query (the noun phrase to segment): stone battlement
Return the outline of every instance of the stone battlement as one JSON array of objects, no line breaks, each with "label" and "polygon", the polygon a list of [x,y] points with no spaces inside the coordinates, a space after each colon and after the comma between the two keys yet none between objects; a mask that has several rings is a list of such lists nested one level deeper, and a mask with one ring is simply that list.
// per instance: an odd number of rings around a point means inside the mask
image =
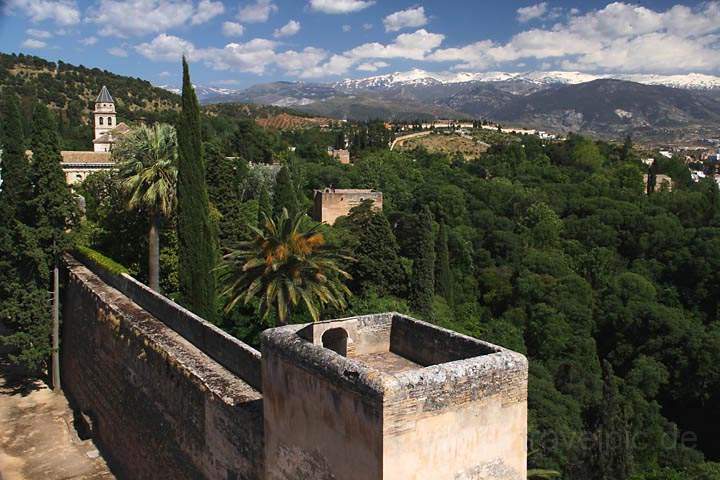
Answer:
[{"label": "stone battlement", "polygon": [[522,355],[394,312],[270,329],[262,333],[262,354],[128,276],[111,274],[88,260],[65,256],[63,303],[62,362],[63,385],[73,407],[89,422],[92,435],[121,478],[145,479],[352,480],[391,479],[524,480],[526,475],[527,361]]},{"label": "stone battlement", "polygon": [[[514,480],[526,478],[526,410],[527,360],[520,354],[396,313],[386,313],[267,330],[263,335],[263,376],[265,411],[265,453],[268,479],[303,478],[310,465],[321,474],[318,478],[368,479],[491,478]],[[472,476],[479,471],[496,472],[487,476]]]}]

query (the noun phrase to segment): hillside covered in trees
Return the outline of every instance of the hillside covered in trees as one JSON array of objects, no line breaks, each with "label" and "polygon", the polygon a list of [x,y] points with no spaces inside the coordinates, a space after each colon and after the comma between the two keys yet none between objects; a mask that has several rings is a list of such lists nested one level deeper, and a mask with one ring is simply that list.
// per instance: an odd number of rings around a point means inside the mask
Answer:
[{"label": "hillside covered in trees", "polygon": [[[207,185],[211,206],[218,211],[220,244],[225,251],[253,237],[250,227],[262,226],[264,214],[310,210],[313,189],[334,185],[339,188],[374,188],[384,192],[384,212],[376,212],[363,204],[333,226],[320,228],[325,240],[355,259],[342,265],[352,276],[348,285],[353,294],[345,311],[327,307],[321,317],[396,310],[526,353],[530,359],[530,466],[559,471],[566,479],[718,479],[720,465],[703,461],[720,459],[720,446],[714,433],[720,418],[720,321],[718,317],[720,225],[720,194],[712,180],[694,184],[682,177],[674,192],[643,193],[643,165],[629,149],[574,136],[563,142],[546,144],[534,137],[509,137],[472,161],[423,151],[391,152],[381,147],[358,148],[354,165],[341,165],[326,155],[325,148],[339,133],[309,130],[276,134],[242,122],[232,133],[205,137]],[[91,244],[144,278],[145,219],[124,213],[111,177],[101,175],[88,180],[83,187],[92,221]],[[255,302],[219,316],[219,325],[248,342],[256,342],[258,333],[276,320],[259,318]],[[177,242],[170,218],[162,232],[162,285],[167,293],[177,291]],[[272,168],[248,166],[271,157],[281,160],[283,166],[275,181]],[[671,159],[661,165],[661,172],[681,171],[684,167]],[[295,322],[311,321],[310,313],[300,308],[291,319]]]},{"label": "hillside covered in trees", "polygon": [[[19,97],[25,133],[30,133],[30,117],[37,101],[49,107],[57,117],[57,127],[61,140],[61,148],[67,150],[83,150],[92,148],[92,113],[95,100],[102,86],[106,85],[114,98],[119,120],[132,125],[141,122],[176,122],[180,105],[180,96],[164,89],[154,86],[147,80],[119,75],[101,69],[77,66],[59,61],[55,63],[36,56],[0,53],[0,93],[14,93]],[[284,108],[262,105],[236,103],[224,105],[209,105],[203,108],[204,115],[212,118],[217,129],[230,128],[226,121],[241,119],[272,119],[282,114],[289,115],[299,123],[309,116]]]},{"label": "hillside covered in trees", "polygon": [[[203,293],[217,296],[216,308],[203,298],[211,320],[243,340],[257,345],[259,331],[283,321],[301,322],[369,312],[398,311],[526,353],[530,361],[528,463],[538,474],[572,480],[719,480],[720,442],[716,435],[720,417],[720,256],[720,191],[712,179],[692,183],[686,167],[677,159],[662,160],[656,170],[673,176],[676,188],[646,194],[641,177],[647,170],[629,145],[608,144],[572,134],[566,141],[545,143],[533,136],[502,135],[477,159],[420,150],[388,151],[391,135],[380,122],[347,125],[337,129],[266,130],[248,119],[198,114],[193,93],[185,98],[193,117],[170,117],[185,143],[179,142],[187,182],[202,203],[186,207],[185,219],[172,210],[150,217],[143,209],[130,208],[117,171],[93,174],[76,190],[86,199],[85,221],[71,225],[75,244],[102,252],[143,281],[148,281],[150,241],[160,264],[159,289],[188,306],[192,305],[180,264],[191,240],[179,238],[177,225],[202,217],[202,229],[223,253],[241,252],[289,238],[305,251],[318,249],[318,258],[337,269],[332,285],[337,301],[297,303],[292,311],[267,307],[266,301],[250,295],[228,308],[221,289],[206,288]],[[58,178],[58,142],[48,110],[36,108],[37,131],[23,142],[12,99],[2,111],[1,125],[11,125],[0,139],[10,146],[15,164],[25,169],[26,182],[10,193],[28,201],[0,203],[9,216],[23,215],[13,228],[0,229],[0,247],[20,258],[14,264],[3,256],[0,267],[37,263],[41,278],[50,274],[51,254],[41,255],[42,248],[68,241],[63,211],[72,205]],[[311,210],[313,190],[331,185],[341,188],[372,188],[384,192],[384,209],[379,213],[363,203],[333,225],[318,226],[301,214]],[[50,185],[24,161],[23,151],[29,145],[43,154],[37,160],[56,181]],[[327,155],[327,146],[343,144],[349,140],[355,163],[343,166]],[[43,281],[33,288],[35,305],[41,311]],[[42,192],[48,200],[41,203],[27,192]],[[5,303],[0,301],[0,315],[8,315]],[[31,242],[35,230],[44,243]],[[163,165],[172,171],[172,154]],[[163,141],[173,143],[173,133]]]}]

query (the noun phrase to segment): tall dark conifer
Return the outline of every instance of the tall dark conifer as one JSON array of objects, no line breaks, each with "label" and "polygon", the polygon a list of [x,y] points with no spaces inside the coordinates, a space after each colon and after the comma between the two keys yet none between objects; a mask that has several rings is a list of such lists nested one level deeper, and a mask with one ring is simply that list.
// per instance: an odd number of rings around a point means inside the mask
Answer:
[{"label": "tall dark conifer", "polygon": [[259,192],[257,196],[259,209],[259,216],[258,221],[262,221],[265,215],[270,216],[273,212],[273,205],[271,197],[267,187],[264,182],[263,184],[262,182]]},{"label": "tall dark conifer", "polygon": [[30,172],[29,163],[25,154],[25,142],[19,105],[16,95],[7,93],[0,104],[0,146],[2,153],[0,167],[0,177],[3,183],[0,187],[0,218],[9,219],[24,219],[27,212],[23,211],[24,202],[29,197],[30,187]]},{"label": "tall dark conifer", "polygon": [[365,200],[358,206],[353,208],[345,221],[357,242],[352,249],[352,254],[355,259],[347,268],[352,277],[351,283],[355,290],[364,293],[374,291],[379,295],[394,294],[398,295],[405,292],[406,279],[399,254],[399,248],[391,227],[383,212],[374,210],[372,200]]},{"label": "tall dark conifer", "polygon": [[425,206],[419,215],[416,236],[417,234],[417,253],[414,259],[413,272],[413,276],[411,284],[410,299],[413,309],[426,317],[432,315],[432,307],[434,292],[435,248],[433,234],[433,221],[432,214],[429,208]]},{"label": "tall dark conifer", "polygon": [[[39,370],[46,364],[51,352],[50,334],[52,325],[48,292],[51,286],[51,269],[63,251],[71,245],[67,230],[76,219],[76,205],[67,185],[60,164],[61,159],[56,131],[52,116],[45,105],[37,105],[33,117],[33,132],[30,144],[33,153],[30,170],[24,159],[24,145],[21,133],[15,137],[4,132],[4,150],[10,153],[8,166],[18,174],[17,178],[8,175],[3,177],[4,183],[0,203],[2,210],[13,208],[19,215],[9,219],[1,230],[0,253],[0,318],[11,327],[12,333],[2,341],[14,348],[13,358],[34,370]],[[18,133],[19,116],[13,113],[4,127]],[[10,198],[15,207],[8,207],[6,203]],[[8,111],[16,110],[12,106]]]},{"label": "tall dark conifer", "polygon": [[278,219],[282,212],[283,208],[286,208],[291,218],[298,212],[298,204],[296,191],[291,176],[289,168],[285,165],[277,173],[273,204],[274,207],[273,212]]},{"label": "tall dark conifer", "polygon": [[436,293],[442,296],[449,304],[453,304],[453,291],[452,272],[450,266],[447,229],[444,221],[440,221],[436,244],[435,284],[435,289]]},{"label": "tall dark conifer", "polygon": [[233,248],[248,235],[248,230],[241,189],[241,184],[248,172],[247,162],[241,159],[226,157],[216,144],[208,142],[204,146],[204,157],[206,164],[206,177],[209,199],[221,216],[218,222],[219,232],[219,243],[224,248]]},{"label": "tall dark conifer", "polygon": [[32,166],[31,171],[32,197],[28,203],[29,212],[36,239],[43,250],[51,256],[49,260],[50,264],[65,250],[71,245],[67,230],[77,219],[76,203],[66,182],[61,166],[59,140],[54,120],[46,105],[38,104],[33,115],[33,131],[30,144],[32,152]]},{"label": "tall dark conifer", "polygon": [[215,318],[215,267],[218,253],[217,238],[217,229],[211,220],[202,148],[199,104],[190,79],[187,61],[183,58],[182,112],[178,132],[179,153],[178,160],[178,187],[177,226],[179,245],[179,281],[181,300],[190,310],[211,321]]},{"label": "tall dark conifer", "polygon": [[609,362],[605,360],[602,365],[603,385],[603,399],[601,407],[599,426],[595,434],[597,444],[594,450],[597,454],[598,480],[623,480],[629,478],[631,467],[632,457],[631,440],[629,434],[628,420],[622,397],[619,391],[618,382],[614,374],[613,369]]},{"label": "tall dark conifer", "polygon": [[655,159],[648,169],[648,178],[647,182],[646,193],[649,195],[655,192],[656,185],[657,181],[658,163]]}]

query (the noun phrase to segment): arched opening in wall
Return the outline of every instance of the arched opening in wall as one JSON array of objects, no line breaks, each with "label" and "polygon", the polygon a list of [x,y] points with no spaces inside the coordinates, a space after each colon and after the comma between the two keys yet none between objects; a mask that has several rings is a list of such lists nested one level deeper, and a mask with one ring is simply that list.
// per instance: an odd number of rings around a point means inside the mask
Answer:
[{"label": "arched opening in wall", "polygon": [[104,123],[103,117],[99,117],[99,125],[103,125],[103,121]]},{"label": "arched opening in wall", "polygon": [[323,347],[330,349],[343,356],[347,356],[347,343],[348,335],[346,330],[342,328],[333,328],[324,332],[322,336],[322,343]]},{"label": "arched opening in wall", "polygon": [[112,117],[108,117],[107,119],[107,123],[110,127],[112,124]]}]

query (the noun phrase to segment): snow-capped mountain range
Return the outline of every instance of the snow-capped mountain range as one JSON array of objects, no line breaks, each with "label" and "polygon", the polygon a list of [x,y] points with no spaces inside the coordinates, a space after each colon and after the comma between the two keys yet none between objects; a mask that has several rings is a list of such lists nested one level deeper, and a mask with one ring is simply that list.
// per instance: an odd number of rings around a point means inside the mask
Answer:
[{"label": "snow-capped mountain range", "polygon": [[[490,84],[504,82],[523,84],[533,87],[532,91],[554,85],[574,85],[601,79],[615,79],[635,82],[647,85],[657,85],[694,90],[707,90],[720,89],[720,76],[697,73],[681,75],[635,74],[593,74],[571,71],[491,72],[429,72],[418,68],[404,72],[398,72],[356,79],[346,79],[329,84],[306,82],[284,82],[256,85],[244,90],[200,85],[195,85],[196,92],[201,101],[230,101],[234,97],[251,97],[258,89],[262,90],[267,85],[282,85],[284,90],[291,89],[301,91],[321,88],[327,91],[334,90],[340,93],[350,93],[362,91],[379,91],[402,87],[417,88],[451,86],[463,84],[486,83]],[[282,106],[302,105],[318,100],[315,95],[293,101],[292,95],[283,100]],[[163,85],[159,87],[180,94],[180,88],[170,85]]]},{"label": "snow-capped mountain range", "polygon": [[[230,95],[237,93],[239,89],[234,89],[215,87],[211,87],[193,84],[196,94],[199,98],[208,98],[217,96]],[[179,95],[182,93],[182,89],[178,87],[170,85],[158,85],[159,88],[175,93]]]},{"label": "snow-capped mountain range", "polygon": [[405,72],[399,72],[357,79],[347,79],[331,83],[297,82],[282,81],[255,85],[242,90],[195,86],[202,103],[249,103],[287,107],[318,116],[356,120],[381,119],[411,121],[436,118],[470,118],[528,125],[547,130],[566,131],[587,131],[604,136],[624,136],[628,131],[643,132],[644,136],[666,135],[669,127],[695,132],[702,128],[720,129],[720,76],[696,73],[684,75],[618,74],[593,74],[569,71],[493,72],[431,72],[415,69]]},{"label": "snow-capped mountain range", "polygon": [[696,89],[709,89],[720,88],[720,77],[711,75],[695,73],[684,75],[626,74],[592,74],[569,71],[539,71],[514,73],[510,72],[453,72],[435,73],[417,69],[406,72],[398,72],[359,79],[346,79],[335,83],[334,87],[346,90],[386,88],[394,86],[425,86],[473,82],[523,81],[540,85],[555,84],[578,84],[600,79],[616,79],[630,81],[650,85],[663,85],[677,88]]}]

